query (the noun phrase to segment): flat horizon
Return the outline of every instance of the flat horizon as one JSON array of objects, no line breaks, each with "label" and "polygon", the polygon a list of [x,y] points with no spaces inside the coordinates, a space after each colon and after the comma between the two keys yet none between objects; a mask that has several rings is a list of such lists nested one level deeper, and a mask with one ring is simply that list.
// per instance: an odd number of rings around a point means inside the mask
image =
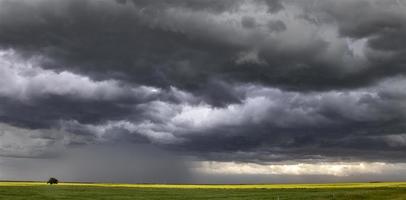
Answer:
[{"label": "flat horizon", "polygon": [[406,0],[321,0],[163,0],[159,1],[137,0],[0,0],[0,180],[41,180],[54,176],[61,180],[80,182],[219,184],[308,183],[373,182],[406,181]]}]

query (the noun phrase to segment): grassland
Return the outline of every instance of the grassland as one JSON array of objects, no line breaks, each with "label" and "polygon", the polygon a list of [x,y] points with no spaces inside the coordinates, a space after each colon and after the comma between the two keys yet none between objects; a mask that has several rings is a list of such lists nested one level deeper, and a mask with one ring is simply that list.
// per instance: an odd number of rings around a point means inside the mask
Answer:
[{"label": "grassland", "polygon": [[63,183],[51,186],[44,183],[34,182],[0,182],[0,200],[6,199],[27,200],[25,199],[40,200],[62,199],[67,200],[71,199],[86,200],[126,200],[130,199],[149,200],[191,200],[196,199],[200,200],[207,199],[246,200],[299,199],[304,200],[341,199],[345,200],[366,199],[381,199],[406,200],[406,183],[401,182],[385,183],[350,183],[328,184],[280,184],[258,185],[172,185],[150,184],[96,184],[74,183]]}]

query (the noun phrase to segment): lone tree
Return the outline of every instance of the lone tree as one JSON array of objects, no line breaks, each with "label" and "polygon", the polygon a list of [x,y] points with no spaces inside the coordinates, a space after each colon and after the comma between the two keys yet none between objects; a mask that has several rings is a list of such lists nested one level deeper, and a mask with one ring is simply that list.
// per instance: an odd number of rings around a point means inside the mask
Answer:
[{"label": "lone tree", "polygon": [[58,180],[55,178],[51,177],[48,181],[47,184],[51,184],[50,185],[54,184],[58,184]]}]

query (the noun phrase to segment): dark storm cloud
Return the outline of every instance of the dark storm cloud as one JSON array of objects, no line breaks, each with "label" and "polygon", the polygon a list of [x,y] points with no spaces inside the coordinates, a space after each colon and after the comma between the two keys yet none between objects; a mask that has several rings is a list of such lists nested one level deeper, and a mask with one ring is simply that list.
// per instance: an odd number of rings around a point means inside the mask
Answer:
[{"label": "dark storm cloud", "polygon": [[222,12],[235,9],[241,2],[242,1],[236,0],[238,1],[232,0],[219,0],[221,1],[211,0],[204,1],[194,0],[187,1],[179,0],[162,0],[164,1],[155,0],[151,1],[147,0],[122,0],[116,2],[123,3],[131,2],[135,5],[143,8],[160,9],[167,7],[179,7],[186,8],[198,11]]},{"label": "dark storm cloud", "polygon": [[255,28],[256,25],[255,18],[244,16],[246,17],[242,17],[241,23],[244,28]]},{"label": "dark storm cloud", "polygon": [[272,13],[279,11],[282,9],[283,9],[283,5],[281,0],[263,0],[266,4],[268,7],[268,11]]},{"label": "dark storm cloud", "polygon": [[405,43],[403,35],[406,35],[406,18],[404,1],[389,1],[384,4],[378,1],[346,1],[342,4],[338,4],[332,2],[326,5],[328,12],[337,20],[339,32],[342,36],[358,39],[367,39],[368,50],[366,54],[370,64],[369,76],[373,77],[394,75],[399,73],[404,74],[403,70],[406,63],[404,59],[406,53],[404,43]]},{"label": "dark storm cloud", "polygon": [[[369,131],[374,134],[372,127],[367,128],[351,130],[340,129],[336,130],[326,129],[307,129],[305,133],[302,129],[298,130],[292,129],[278,129],[266,127],[268,131],[259,130],[254,127],[240,130],[233,129],[234,134],[238,131],[253,132],[257,133],[250,136],[244,134],[231,136],[212,136],[212,141],[206,138],[208,137],[196,136],[188,143],[184,143],[186,149],[193,151],[203,159],[229,162],[238,161],[243,162],[265,164],[269,162],[281,162],[289,160],[298,162],[333,161],[351,162],[352,161],[364,161],[375,162],[379,161],[392,162],[404,162],[404,154],[405,150],[404,143],[394,146],[389,138],[393,136],[374,136],[358,134],[362,131]],[[216,132],[223,134],[231,134],[227,132]],[[398,135],[399,138],[403,138],[403,135]],[[403,129],[406,127],[398,126]]]},{"label": "dark storm cloud", "polygon": [[[382,2],[373,0],[318,1],[274,0],[206,0],[145,1],[141,0],[78,0],[56,1],[47,0],[15,1],[0,0],[0,156],[49,158],[74,148],[83,149],[96,144],[103,145],[141,144],[162,148],[183,156],[190,156],[199,161],[227,161],[259,163],[293,161],[307,162],[322,161],[354,161],[405,162],[406,140],[406,86],[405,76],[406,52],[406,3],[399,1]],[[117,151],[117,155],[136,150],[126,146]]]},{"label": "dark storm cloud", "polygon": [[[48,1],[38,1],[31,3],[2,1],[1,43],[3,47],[17,48],[30,53],[38,53],[47,55],[56,61],[47,63],[47,67],[55,67],[78,66],[77,70],[85,72],[89,71],[102,77],[118,77],[129,75],[126,79],[130,81],[152,85],[167,86],[171,84],[198,87],[200,82],[204,81],[205,76],[201,77],[202,72],[198,70],[204,66],[213,66],[212,62],[219,62],[223,54],[214,57],[212,53],[219,52],[229,47],[213,46],[216,44],[207,44],[203,41],[187,39],[181,32],[166,30],[166,27],[156,28],[153,21],[145,21],[149,18],[153,20],[164,9],[159,6],[169,6],[173,4],[152,3],[152,10],[142,7],[124,6],[116,5],[110,1],[97,2],[91,1],[70,1],[62,4]],[[25,14],[15,18],[13,13],[24,12]],[[102,69],[105,73],[100,73]],[[96,16],[105,16],[100,18]]]},{"label": "dark storm cloud", "polygon": [[[142,84],[154,85],[162,87],[173,85],[181,88],[194,89],[202,87],[212,76],[231,81],[249,81],[285,87],[291,89],[322,89],[354,87],[367,84],[385,77],[404,72],[403,67],[404,63],[402,45],[405,23],[405,17],[402,7],[391,7],[372,1],[346,1],[342,3],[316,3],[309,0],[307,4],[294,1],[215,1],[136,1],[129,3],[110,1],[80,1],[72,0],[61,3],[43,0],[29,2],[2,1],[0,41],[3,47],[17,48],[27,53],[48,55],[51,60],[46,63],[47,67],[53,68],[68,67],[72,70],[83,72],[97,78],[112,77]],[[258,22],[261,17],[239,10],[245,5],[269,6],[271,10],[276,10],[298,16],[306,14],[321,23],[315,25],[297,18],[294,24],[289,17],[279,16],[274,19],[272,11],[268,16],[272,21]],[[365,59],[352,57],[343,37],[367,39],[368,50]],[[341,37],[327,38],[316,30],[326,29],[332,20],[337,22]],[[242,27],[233,24],[233,20],[242,21]],[[301,6],[307,8],[297,11],[292,8]],[[221,15],[227,12],[236,15],[231,17]],[[358,6],[366,12],[354,12]],[[252,58],[247,60],[247,55],[256,55],[256,59]],[[353,13],[367,13],[361,17]],[[244,27],[258,28],[244,30]],[[280,32],[273,36],[271,32]],[[302,34],[295,30],[302,29]],[[262,29],[265,25],[270,29]]]},{"label": "dark storm cloud", "polygon": [[268,22],[268,26],[271,31],[277,31],[275,32],[282,31],[286,30],[286,25],[282,22],[284,21],[278,20],[271,20]]}]

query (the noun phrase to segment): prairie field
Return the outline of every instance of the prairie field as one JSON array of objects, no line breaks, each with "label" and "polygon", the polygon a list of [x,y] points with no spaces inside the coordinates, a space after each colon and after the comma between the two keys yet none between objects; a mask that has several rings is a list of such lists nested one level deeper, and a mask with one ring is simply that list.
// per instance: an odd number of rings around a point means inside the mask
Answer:
[{"label": "prairie field", "polygon": [[306,200],[341,199],[345,200],[372,199],[385,199],[402,200],[406,199],[406,182],[376,183],[348,183],[326,184],[273,184],[251,185],[188,185],[156,184],[124,184],[92,183],[61,183],[57,185],[47,185],[41,182],[0,182],[0,199],[33,200],[71,199],[86,200],[96,199],[107,200],[125,200],[129,199],[152,200],[176,200],[211,199],[244,200],[297,199]]}]

